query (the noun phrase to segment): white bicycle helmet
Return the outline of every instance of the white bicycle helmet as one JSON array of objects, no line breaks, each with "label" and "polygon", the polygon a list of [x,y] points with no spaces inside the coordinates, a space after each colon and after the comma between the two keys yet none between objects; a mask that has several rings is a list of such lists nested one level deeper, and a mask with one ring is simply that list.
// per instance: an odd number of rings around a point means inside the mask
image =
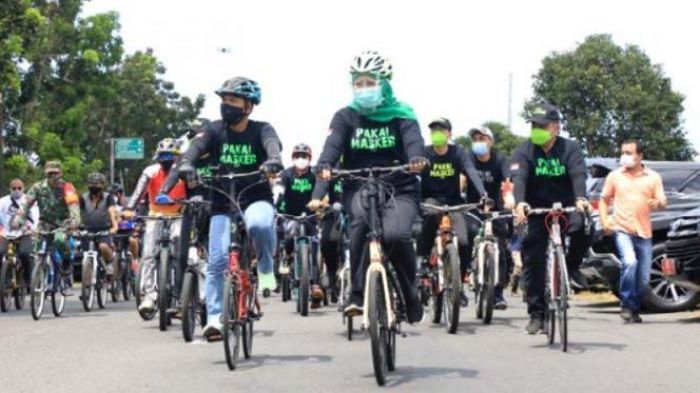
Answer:
[{"label": "white bicycle helmet", "polygon": [[392,66],[390,61],[379,53],[375,51],[364,51],[355,57],[350,67],[350,71],[351,75],[362,74],[370,74],[377,75],[382,78],[391,79],[393,72]]}]

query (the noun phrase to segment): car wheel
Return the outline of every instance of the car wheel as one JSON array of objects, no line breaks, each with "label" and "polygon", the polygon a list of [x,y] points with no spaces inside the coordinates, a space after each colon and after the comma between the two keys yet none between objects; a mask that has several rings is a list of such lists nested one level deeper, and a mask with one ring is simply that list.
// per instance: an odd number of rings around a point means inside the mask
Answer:
[{"label": "car wheel", "polygon": [[659,312],[676,312],[690,309],[700,303],[700,292],[680,287],[672,283],[665,279],[661,272],[661,263],[665,249],[665,244],[662,243],[654,245],[650,278],[648,291],[643,303],[643,308],[650,311]]}]

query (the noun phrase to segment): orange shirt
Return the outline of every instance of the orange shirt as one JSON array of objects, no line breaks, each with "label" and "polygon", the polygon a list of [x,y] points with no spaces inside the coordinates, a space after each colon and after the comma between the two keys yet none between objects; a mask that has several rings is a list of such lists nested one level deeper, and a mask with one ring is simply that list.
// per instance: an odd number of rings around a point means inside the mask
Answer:
[{"label": "orange shirt", "polygon": [[[176,215],[180,213],[182,206],[181,204],[165,205],[159,205],[155,203],[155,198],[168,175],[165,171],[163,171],[158,164],[158,170],[153,173],[148,186],[149,206],[150,214]],[[185,183],[181,180],[178,181],[174,187],[168,194],[172,199],[182,199],[186,198],[186,188]]]},{"label": "orange shirt", "polygon": [[613,219],[615,230],[623,232],[646,239],[652,238],[651,212],[648,202],[653,199],[659,200],[665,205],[666,199],[661,178],[657,172],[647,168],[636,174],[632,175],[624,168],[619,168],[609,173],[605,181],[601,197],[608,202],[613,199]]}]

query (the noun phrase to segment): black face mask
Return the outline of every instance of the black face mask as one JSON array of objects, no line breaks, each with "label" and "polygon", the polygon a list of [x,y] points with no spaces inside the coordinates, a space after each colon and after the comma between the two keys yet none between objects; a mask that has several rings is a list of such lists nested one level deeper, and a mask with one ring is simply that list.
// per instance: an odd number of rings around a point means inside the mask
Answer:
[{"label": "black face mask", "polygon": [[244,109],[224,103],[221,103],[220,108],[222,120],[225,124],[229,126],[238,124],[244,117]]},{"label": "black face mask", "polygon": [[169,171],[172,167],[174,163],[174,161],[164,161],[160,162],[161,167],[166,171]]},{"label": "black face mask", "polygon": [[89,191],[91,195],[97,195],[101,194],[102,190],[102,188],[98,187],[88,187]]}]

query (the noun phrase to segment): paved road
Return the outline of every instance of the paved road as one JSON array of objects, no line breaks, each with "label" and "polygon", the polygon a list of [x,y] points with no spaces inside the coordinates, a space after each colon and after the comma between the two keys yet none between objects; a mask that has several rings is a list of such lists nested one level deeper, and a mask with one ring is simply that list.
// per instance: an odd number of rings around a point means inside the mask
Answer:
[{"label": "paved road", "polygon": [[[364,334],[352,342],[346,341],[339,314],[331,307],[315,311],[307,318],[294,315],[291,304],[272,297],[264,302],[266,316],[256,327],[253,358],[231,373],[225,364],[222,344],[199,341],[188,344],[183,342],[178,321],[169,332],[159,333],[156,321],[141,322],[132,303],[109,303],[107,310],[84,313],[76,299],[72,298],[63,317],[57,319],[50,315],[35,323],[26,311],[0,314],[0,392],[104,393],[249,391],[254,392],[364,392],[377,389],[372,370],[369,341]],[[566,354],[545,344],[545,336],[529,336],[524,333],[525,313],[519,298],[510,299],[510,309],[497,313],[492,326],[483,326],[473,318],[473,308],[468,308],[458,335],[447,335],[443,328],[428,323],[406,328],[409,337],[398,340],[398,370],[390,375],[386,389],[403,392],[586,392],[698,392],[700,384],[700,311],[646,316],[642,325],[623,325],[614,303],[577,300],[572,310],[570,352]]]}]

